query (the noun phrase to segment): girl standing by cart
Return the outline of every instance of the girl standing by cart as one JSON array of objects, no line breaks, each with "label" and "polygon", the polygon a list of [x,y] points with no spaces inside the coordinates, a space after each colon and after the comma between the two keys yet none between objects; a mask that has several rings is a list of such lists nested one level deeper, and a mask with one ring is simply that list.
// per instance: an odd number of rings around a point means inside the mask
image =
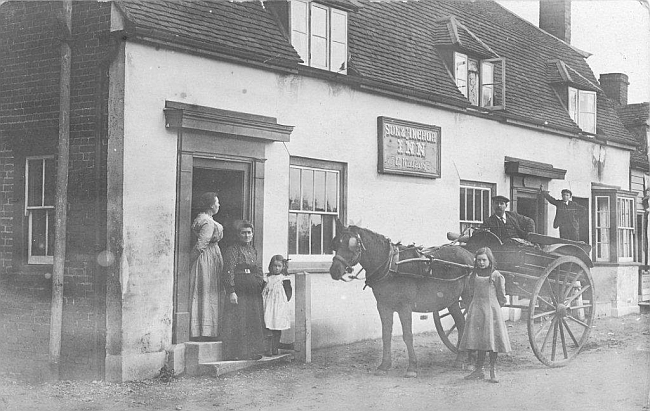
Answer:
[{"label": "girl standing by cart", "polygon": [[501,306],[506,304],[505,280],[502,274],[495,269],[495,260],[491,248],[484,247],[476,251],[474,269],[470,276],[470,282],[473,292],[473,297],[468,310],[466,323],[459,348],[461,350],[478,351],[476,369],[464,379],[485,379],[483,368],[486,354],[489,351],[490,365],[490,377],[489,382],[498,383],[495,366],[498,353],[506,353],[511,351],[511,347],[506,326],[501,313]]}]

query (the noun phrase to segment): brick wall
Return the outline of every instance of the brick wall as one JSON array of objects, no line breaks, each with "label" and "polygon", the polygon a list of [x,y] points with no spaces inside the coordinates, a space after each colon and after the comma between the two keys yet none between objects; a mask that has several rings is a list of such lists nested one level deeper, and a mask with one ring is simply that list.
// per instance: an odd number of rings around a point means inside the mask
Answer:
[{"label": "brick wall", "polygon": [[[19,371],[36,378],[44,374],[48,358],[51,282],[44,274],[52,272],[52,265],[38,266],[26,264],[26,230],[24,214],[24,156],[56,154],[58,135],[61,24],[56,17],[61,5],[60,1],[44,2],[7,2],[0,6],[0,90],[0,198],[0,329],[7,338],[0,339],[0,366],[12,371]],[[107,86],[101,63],[108,52],[108,32],[110,17],[110,4],[81,1],[73,5],[72,62],[67,247],[65,276],[61,365],[61,377],[65,379],[96,379],[102,377],[103,369],[104,286],[102,272],[95,263],[97,253],[103,249],[105,240],[106,110]]]}]

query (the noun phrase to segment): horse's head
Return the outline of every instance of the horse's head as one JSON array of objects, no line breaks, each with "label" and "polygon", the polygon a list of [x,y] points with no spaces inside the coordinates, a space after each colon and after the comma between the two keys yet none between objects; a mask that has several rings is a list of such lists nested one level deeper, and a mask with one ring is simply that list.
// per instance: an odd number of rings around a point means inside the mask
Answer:
[{"label": "horse's head", "polygon": [[335,280],[346,280],[346,275],[353,273],[353,267],[359,263],[364,248],[360,234],[351,227],[345,227],[337,218],[337,235],[332,241],[332,249],[335,253],[330,270],[331,277]]}]

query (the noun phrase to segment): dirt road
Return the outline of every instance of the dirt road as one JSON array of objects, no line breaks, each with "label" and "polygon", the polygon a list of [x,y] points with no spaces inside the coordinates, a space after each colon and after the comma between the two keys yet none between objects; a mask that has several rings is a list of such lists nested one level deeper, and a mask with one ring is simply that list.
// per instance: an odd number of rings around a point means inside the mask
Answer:
[{"label": "dirt road", "polygon": [[264,369],[248,370],[218,378],[177,378],[168,383],[157,380],[120,384],[110,384],[102,382],[62,382],[54,384],[29,385],[18,381],[9,373],[0,377],[0,410],[197,410],[374,410],[473,410],[526,411],[641,410],[648,406],[648,394],[650,386],[650,315],[633,315],[621,318],[598,319],[586,348],[573,362],[564,368],[550,369],[540,363],[529,348],[524,322],[508,323],[514,352],[499,358],[500,384],[463,380],[467,372],[451,368],[454,357],[442,344],[435,332],[417,335],[415,339],[419,363],[418,379],[403,379],[407,363],[404,345],[399,337],[393,340],[394,368],[387,376],[376,377],[373,373],[380,360],[381,342],[376,340],[315,351],[312,364],[289,363],[275,365]]}]

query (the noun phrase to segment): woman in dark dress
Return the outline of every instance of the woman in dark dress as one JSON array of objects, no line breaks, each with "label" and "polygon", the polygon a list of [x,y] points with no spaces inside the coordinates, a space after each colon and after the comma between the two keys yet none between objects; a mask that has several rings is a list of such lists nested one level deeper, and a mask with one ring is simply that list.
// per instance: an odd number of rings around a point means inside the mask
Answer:
[{"label": "woman in dark dress", "polygon": [[260,359],[264,350],[265,329],[263,319],[263,303],[261,294],[264,284],[263,272],[258,263],[257,251],[252,244],[253,233],[254,229],[252,224],[241,219],[234,224],[238,242],[227,248],[224,253],[224,275],[223,282],[225,289],[227,300],[225,305],[222,338],[224,345],[224,359],[231,360]]}]

